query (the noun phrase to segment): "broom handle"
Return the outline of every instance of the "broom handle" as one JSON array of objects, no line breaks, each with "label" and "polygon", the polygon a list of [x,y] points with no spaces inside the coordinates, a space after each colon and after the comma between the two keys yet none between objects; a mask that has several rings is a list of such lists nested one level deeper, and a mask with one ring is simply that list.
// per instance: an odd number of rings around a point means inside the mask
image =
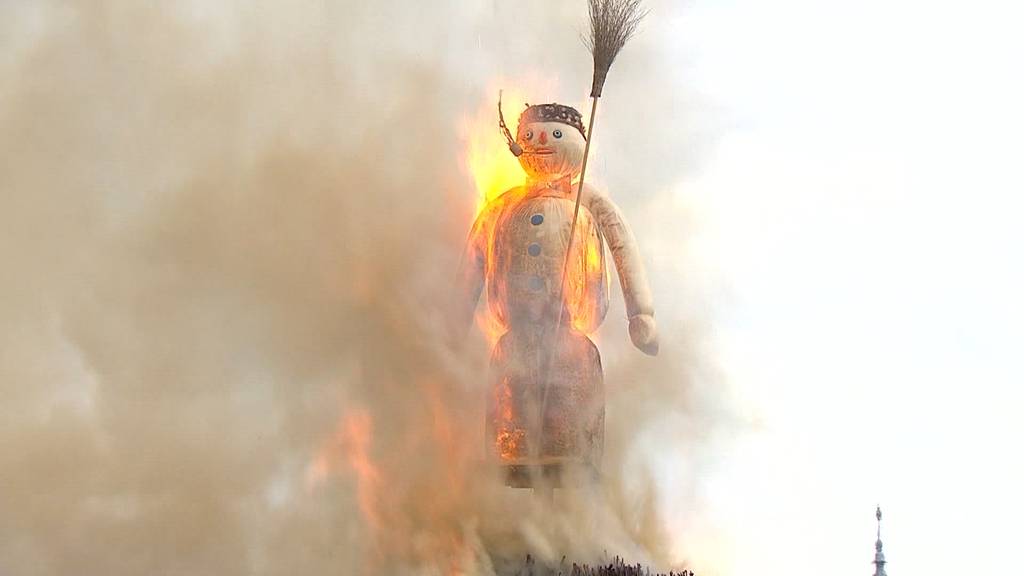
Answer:
[{"label": "broom handle", "polygon": [[[585,176],[589,155],[590,146],[593,139],[593,133],[598,97],[592,96],[592,108],[590,116],[577,196],[565,254],[557,299],[555,301],[558,306],[558,314],[552,337],[557,339],[562,325],[564,308],[563,301],[566,278],[582,196]],[[543,392],[538,421],[539,434],[535,449],[539,451],[542,445],[544,430],[544,416],[550,388],[550,374],[552,354],[557,354],[557,340],[546,352],[547,361],[544,370]]]},{"label": "broom handle", "polygon": [[[563,297],[569,261],[582,198],[586,170],[588,162],[590,146],[593,139],[593,133],[598,97],[594,96],[592,100],[592,108],[589,121],[579,184],[569,236],[562,271],[557,302],[561,303]],[[560,306],[555,329],[559,331],[563,318],[563,312],[564,306]]]}]

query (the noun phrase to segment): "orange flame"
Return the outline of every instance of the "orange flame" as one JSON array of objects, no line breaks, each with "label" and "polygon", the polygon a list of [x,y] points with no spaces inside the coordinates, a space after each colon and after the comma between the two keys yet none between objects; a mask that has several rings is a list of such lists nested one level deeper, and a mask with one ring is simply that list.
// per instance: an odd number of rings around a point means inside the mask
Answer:
[{"label": "orange flame", "polygon": [[380,526],[379,498],[380,472],[371,455],[373,435],[373,421],[369,412],[363,409],[356,409],[342,417],[333,436],[316,457],[307,472],[306,485],[310,491],[323,484],[329,474],[340,468],[343,460],[355,475],[357,500],[361,512],[369,527],[376,531]]},{"label": "orange flame", "polygon": [[588,335],[594,332],[601,321],[596,317],[598,308],[594,303],[594,299],[599,296],[588,291],[587,287],[593,287],[596,281],[603,285],[604,294],[608,294],[610,289],[610,280],[604,260],[603,244],[594,237],[577,235],[577,239],[585,242],[584,248],[581,252],[582,260],[577,266],[571,266],[567,271],[566,288],[566,304],[571,314],[572,327],[577,331]]},{"label": "orange flame", "polygon": [[[496,102],[484,102],[465,128],[467,143],[465,164],[473,180],[478,194],[477,201],[476,214],[480,213],[486,204],[511,188],[522,185],[525,181],[525,175],[517,159],[509,150],[506,140],[499,130]],[[506,122],[514,133],[518,116],[527,102],[526,96],[516,90],[504,90],[502,98]]]},{"label": "orange flame", "polygon": [[[432,573],[455,575],[471,573],[475,561],[462,532],[460,523],[469,501],[465,499],[467,484],[466,477],[476,445],[466,440],[470,435],[451,409],[458,404],[458,391],[444,385],[444,380],[419,375],[410,388],[420,395],[422,409],[412,421],[416,424],[399,434],[389,434],[386,449],[378,444],[383,440],[375,434],[375,420],[371,411],[363,408],[350,408],[343,411],[333,432],[314,456],[306,471],[306,489],[312,491],[337,474],[353,479],[356,502],[369,539],[364,547],[363,568],[355,573],[368,574],[386,573],[380,566],[413,565],[433,568]],[[417,471],[410,480],[409,470]]]},{"label": "orange flame", "polygon": [[[465,166],[475,185],[477,196],[474,217],[479,216],[485,206],[509,190],[524,185],[526,177],[516,157],[510,152],[507,141],[499,129],[496,101],[487,101],[482,103],[472,118],[467,121],[464,127],[466,141]],[[526,107],[527,99],[518,89],[502,90],[502,104],[506,122],[514,134],[519,113]],[[477,324],[486,337],[490,345],[494,345],[505,331],[505,326],[496,315],[484,312],[476,316]],[[487,92],[497,94],[496,89]]]}]

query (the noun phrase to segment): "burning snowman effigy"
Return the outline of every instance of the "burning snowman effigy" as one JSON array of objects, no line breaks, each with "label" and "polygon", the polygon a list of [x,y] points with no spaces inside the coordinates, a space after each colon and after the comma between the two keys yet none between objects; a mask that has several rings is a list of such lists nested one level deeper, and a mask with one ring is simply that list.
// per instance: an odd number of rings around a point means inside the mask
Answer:
[{"label": "burning snowman effigy", "polygon": [[584,184],[596,109],[610,65],[643,16],[638,0],[590,1],[590,46],[594,59],[590,127],[585,131],[581,114],[573,107],[552,103],[525,107],[514,137],[505,123],[499,97],[499,124],[527,177],[526,184],[508,190],[484,206],[471,229],[459,275],[459,295],[463,304],[462,318],[471,317],[481,293],[485,291],[488,311],[501,333],[492,351],[490,367],[490,398],[486,420],[487,453],[506,469],[506,482],[513,486],[536,486],[537,472],[557,483],[566,464],[577,464],[596,471],[604,444],[604,404],[603,375],[599,351],[588,336],[603,322],[608,306],[608,273],[605,253],[612,255],[621,285],[633,344],[648,355],[656,355],[658,344],[652,298],[635,239],[618,206],[603,192]]},{"label": "burning snowman effigy", "polygon": [[491,453],[507,466],[558,465],[568,461],[597,465],[603,446],[603,379],[599,352],[587,335],[601,325],[608,307],[606,247],[618,271],[634,346],[648,354],[656,354],[658,347],[652,299],[635,239],[620,210],[605,193],[586,185],[576,214],[577,187],[573,181],[581,175],[585,139],[581,115],[573,108],[555,103],[528,107],[520,117],[514,144],[521,148],[520,162],[528,177],[525,185],[509,190],[488,204],[479,215],[470,234],[460,275],[462,295],[473,307],[485,289],[489,312],[505,330],[494,349],[491,364],[492,399],[487,420]]}]

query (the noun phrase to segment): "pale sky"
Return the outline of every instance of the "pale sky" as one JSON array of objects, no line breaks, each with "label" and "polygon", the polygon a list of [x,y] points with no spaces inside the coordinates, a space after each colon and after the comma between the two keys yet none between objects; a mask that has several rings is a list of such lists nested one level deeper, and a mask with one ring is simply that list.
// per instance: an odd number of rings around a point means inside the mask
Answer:
[{"label": "pale sky", "polygon": [[735,573],[867,575],[873,570],[874,506],[880,502],[889,574],[1005,574],[1020,571],[1015,545],[1024,513],[1021,406],[1024,269],[1020,259],[1024,148],[1022,4],[1010,2],[961,3],[912,1],[692,2],[675,23],[689,83],[731,120],[699,173],[678,185],[682,200],[700,206],[706,221],[696,249],[700,258],[719,267],[731,293],[715,320],[721,357],[739,403],[763,421],[763,428],[743,434],[704,484],[709,517],[734,539]]}]

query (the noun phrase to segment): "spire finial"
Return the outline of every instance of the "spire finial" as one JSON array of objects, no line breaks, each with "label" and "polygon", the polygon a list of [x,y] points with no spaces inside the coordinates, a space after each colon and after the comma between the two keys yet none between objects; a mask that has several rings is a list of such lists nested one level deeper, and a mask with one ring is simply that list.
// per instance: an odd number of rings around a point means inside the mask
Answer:
[{"label": "spire finial", "polygon": [[877,522],[877,539],[878,545],[880,548],[880,523],[882,518],[882,514],[880,509],[880,505],[876,505],[876,514],[875,514]]},{"label": "spire finial", "polygon": [[876,567],[874,576],[887,576],[884,567],[886,563],[882,549],[882,542],[880,536],[880,524],[882,516],[879,504],[876,507],[877,532],[877,537],[875,545],[876,550],[874,563]]}]

